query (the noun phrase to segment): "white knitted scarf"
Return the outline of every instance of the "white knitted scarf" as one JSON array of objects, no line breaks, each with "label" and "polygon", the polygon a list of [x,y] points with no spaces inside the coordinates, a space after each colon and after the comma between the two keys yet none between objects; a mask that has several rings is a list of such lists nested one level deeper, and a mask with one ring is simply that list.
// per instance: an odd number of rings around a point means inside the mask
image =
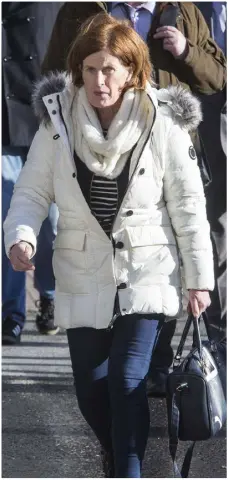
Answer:
[{"label": "white knitted scarf", "polygon": [[74,99],[72,110],[75,140],[75,149],[78,156],[87,166],[91,171],[98,175],[112,179],[117,177],[122,171],[132,148],[138,142],[145,131],[150,129],[153,119],[153,106],[147,95],[145,90],[139,90],[129,89],[124,95],[120,108],[114,118],[108,130],[106,138],[105,139],[100,122],[94,109],[88,101],[84,87],[81,87]]}]

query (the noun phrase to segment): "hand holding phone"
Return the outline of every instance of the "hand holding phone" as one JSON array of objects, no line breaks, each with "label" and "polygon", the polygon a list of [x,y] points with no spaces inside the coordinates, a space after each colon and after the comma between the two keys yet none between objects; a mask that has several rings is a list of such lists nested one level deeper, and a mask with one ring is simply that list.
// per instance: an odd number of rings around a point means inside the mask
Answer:
[{"label": "hand holding phone", "polygon": [[153,36],[154,39],[163,39],[163,48],[168,51],[176,58],[181,57],[185,58],[188,52],[188,44],[186,39],[184,35],[176,28],[172,26],[163,26],[158,28],[157,27],[156,32]]}]

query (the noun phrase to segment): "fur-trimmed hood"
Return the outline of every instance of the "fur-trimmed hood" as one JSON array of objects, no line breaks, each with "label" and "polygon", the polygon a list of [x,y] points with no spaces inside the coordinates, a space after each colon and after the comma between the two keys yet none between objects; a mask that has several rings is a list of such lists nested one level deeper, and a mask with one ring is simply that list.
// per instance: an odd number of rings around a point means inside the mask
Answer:
[{"label": "fur-trimmed hood", "polygon": [[[169,107],[173,118],[180,126],[188,131],[192,131],[196,129],[203,118],[200,101],[192,93],[180,86],[171,86],[166,89],[158,90],[154,88],[149,89],[153,91],[153,95],[157,100],[157,106],[161,106]],[[46,96],[67,91],[72,93],[72,97],[75,92],[75,88],[71,81],[71,77],[67,76],[65,72],[53,72],[47,76],[44,76],[35,86],[32,98],[33,107],[36,115],[41,123],[42,120],[46,125],[51,121],[49,113],[43,100]]]}]

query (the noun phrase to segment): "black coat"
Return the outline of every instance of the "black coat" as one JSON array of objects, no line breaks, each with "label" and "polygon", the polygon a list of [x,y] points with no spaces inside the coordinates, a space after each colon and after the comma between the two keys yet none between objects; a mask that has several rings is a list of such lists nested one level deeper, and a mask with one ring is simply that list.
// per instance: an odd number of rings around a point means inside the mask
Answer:
[{"label": "black coat", "polygon": [[31,94],[33,87],[33,83],[40,77],[40,66],[43,60],[58,11],[63,4],[62,2],[3,2],[2,5],[2,142],[3,146],[29,147],[36,131],[39,127],[31,106]]}]

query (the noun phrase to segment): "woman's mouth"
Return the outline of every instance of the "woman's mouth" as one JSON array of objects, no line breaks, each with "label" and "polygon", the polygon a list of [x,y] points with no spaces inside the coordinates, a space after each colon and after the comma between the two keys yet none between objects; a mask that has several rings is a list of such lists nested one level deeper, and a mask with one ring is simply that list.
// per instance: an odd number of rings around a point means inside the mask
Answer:
[{"label": "woman's mouth", "polygon": [[100,97],[104,96],[107,96],[108,94],[108,92],[99,91],[95,91],[94,94],[97,96],[102,96]]}]

